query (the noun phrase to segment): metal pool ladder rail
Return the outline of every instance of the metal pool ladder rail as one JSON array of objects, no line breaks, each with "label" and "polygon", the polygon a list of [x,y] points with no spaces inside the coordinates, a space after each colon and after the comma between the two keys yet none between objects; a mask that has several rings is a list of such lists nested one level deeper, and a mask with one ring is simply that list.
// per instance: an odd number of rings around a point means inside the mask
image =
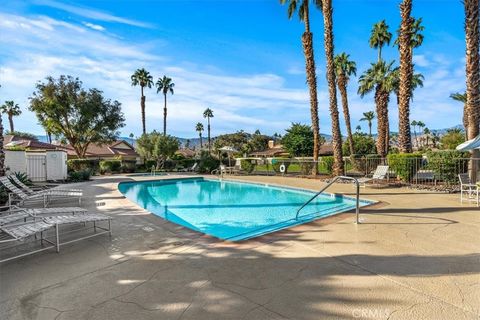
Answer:
[{"label": "metal pool ladder rail", "polygon": [[298,220],[298,217],[301,210],[309,204],[316,198],[321,194],[328,188],[338,180],[342,179],[345,180],[353,180],[356,185],[356,219],[355,223],[358,224],[360,223],[359,218],[359,207],[360,209],[359,203],[360,185],[357,179],[352,177],[344,176],[337,176],[334,178],[324,187],[311,198],[300,207],[297,211],[295,219]]}]

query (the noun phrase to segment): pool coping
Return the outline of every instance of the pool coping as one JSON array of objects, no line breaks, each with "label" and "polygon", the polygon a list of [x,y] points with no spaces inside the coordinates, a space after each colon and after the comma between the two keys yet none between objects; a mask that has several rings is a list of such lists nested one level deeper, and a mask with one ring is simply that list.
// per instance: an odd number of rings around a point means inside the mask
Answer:
[{"label": "pool coping", "polygon": [[[306,220],[298,224],[293,224],[285,228],[281,228],[273,231],[258,234],[247,238],[236,240],[231,240],[234,238],[224,239],[208,234],[201,231],[192,229],[163,218],[148,210],[140,206],[134,201],[127,199],[132,203],[138,206],[150,214],[165,221],[181,228],[189,232],[197,233],[199,238],[213,239],[219,243],[226,243],[237,244],[249,242],[262,242],[260,238],[266,237],[269,238],[281,232],[286,232],[316,223],[328,222],[332,220],[339,221],[347,218],[347,216],[353,215],[355,208],[353,208],[329,215]],[[193,177],[180,177],[161,179],[135,180],[133,181],[120,181],[117,185],[117,191],[120,192],[125,198],[125,196],[119,189],[120,184],[143,183],[149,183],[163,181],[194,180],[211,181],[225,181],[233,183],[241,183],[269,187],[269,186],[296,191],[301,191],[309,193],[316,194],[314,190],[306,188],[286,186],[284,185],[273,183],[264,183],[247,181],[239,179],[229,179],[214,177],[195,176]],[[359,197],[359,201],[365,205],[359,207],[362,208],[381,205],[382,201],[367,199],[363,199]],[[355,201],[356,197],[347,196],[340,193],[331,193],[325,192],[326,195],[333,195],[336,197],[345,198],[349,200]]]}]

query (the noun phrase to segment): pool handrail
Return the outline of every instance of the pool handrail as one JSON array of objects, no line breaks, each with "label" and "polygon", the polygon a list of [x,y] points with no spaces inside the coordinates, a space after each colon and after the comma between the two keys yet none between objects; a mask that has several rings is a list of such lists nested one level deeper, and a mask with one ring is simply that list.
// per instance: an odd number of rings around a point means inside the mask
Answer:
[{"label": "pool handrail", "polygon": [[360,224],[359,217],[359,212],[360,208],[359,201],[360,188],[360,184],[357,179],[352,177],[346,176],[336,176],[325,186],[319,191],[311,198],[300,207],[297,211],[295,219],[298,220],[298,217],[301,210],[309,204],[317,197],[333,184],[338,180],[342,179],[345,180],[353,180],[356,185],[356,218],[355,222],[356,224]]}]

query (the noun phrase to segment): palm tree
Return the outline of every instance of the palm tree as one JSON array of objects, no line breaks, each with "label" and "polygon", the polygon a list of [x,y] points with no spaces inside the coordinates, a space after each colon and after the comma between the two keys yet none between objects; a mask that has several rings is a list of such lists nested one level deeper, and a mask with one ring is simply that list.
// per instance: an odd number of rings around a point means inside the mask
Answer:
[{"label": "palm tree", "polygon": [[425,136],[426,144],[427,149],[429,145],[429,138],[431,133],[430,129],[426,127],[423,131],[423,132]]},{"label": "palm tree", "polygon": [[353,140],[351,127],[349,109],[348,105],[347,86],[348,82],[351,75],[356,75],[356,62],[349,60],[349,55],[345,53],[341,53],[335,57],[335,67],[337,84],[341,95],[344,115],[348,138],[350,151],[351,156],[355,154],[355,150]]},{"label": "palm tree", "polygon": [[204,131],[204,127],[202,123],[198,122],[196,125],[195,130],[198,132],[200,141],[200,148],[203,148],[202,135],[202,131]]},{"label": "palm tree", "polygon": [[367,121],[369,129],[369,136],[372,137],[372,122],[375,118],[375,114],[373,111],[363,112],[363,118],[360,119],[360,121]]},{"label": "palm tree", "polygon": [[462,93],[464,94],[460,93],[456,92],[458,93],[453,93],[449,96],[454,100],[460,102],[462,102],[464,107],[463,112],[463,116],[462,120],[465,132],[465,137],[467,141],[468,139],[468,119],[467,114],[468,116],[467,103],[466,105],[467,100],[467,96],[466,92]]},{"label": "palm tree", "polygon": [[360,133],[362,129],[360,125],[357,125],[355,130],[356,130],[357,133]]},{"label": "palm tree", "polygon": [[[422,121],[417,121],[417,125],[419,130],[418,131],[419,134],[423,133],[422,132],[422,128],[426,127],[425,126],[425,122],[424,124]],[[422,141],[419,141],[418,147],[420,148],[421,143],[420,142]]]},{"label": "palm tree", "polygon": [[413,130],[414,134],[417,147],[418,147],[419,143],[418,145],[418,140],[416,132],[416,127],[418,124],[419,123],[415,120],[413,120],[413,122],[412,120],[410,124],[413,128]]},{"label": "palm tree", "polygon": [[397,41],[400,53],[399,84],[398,104],[399,112],[399,148],[401,152],[411,152],[412,150],[410,127],[410,101],[413,90],[413,76],[414,69],[412,60],[413,54],[413,49],[421,45],[423,41],[423,36],[420,32],[425,28],[421,25],[422,19],[417,20],[411,17],[412,4],[412,0],[404,0],[400,5],[401,17],[401,24]]},{"label": "palm tree", "polygon": [[143,68],[141,69],[137,69],[133,75],[131,76],[131,80],[132,86],[137,86],[138,84],[141,88],[141,108],[142,126],[142,130],[143,134],[146,134],[145,111],[145,102],[146,98],[144,95],[144,88],[149,87],[147,88],[151,88],[153,84],[153,78],[148,71]]},{"label": "palm tree", "polygon": [[326,73],[329,90],[329,99],[330,113],[332,124],[332,142],[334,161],[332,172],[335,176],[344,175],[344,169],[342,143],[342,138],[340,130],[339,113],[337,103],[336,84],[335,69],[334,54],[333,31],[333,13],[332,0],[321,0],[322,6],[324,25],[324,43],[326,59]]},{"label": "palm tree", "polygon": [[[302,42],[305,60],[307,83],[309,87],[310,101],[310,108],[313,134],[314,138],[314,146],[313,155],[314,161],[318,161],[318,156],[320,144],[318,109],[317,86],[313,44],[313,35],[310,30],[309,7],[309,0],[279,0],[282,5],[288,2],[288,16],[290,20],[298,9],[298,13],[300,20],[304,22],[305,27],[305,31],[302,36]],[[313,0],[317,8],[321,9],[322,1],[318,0]],[[315,176],[318,172],[318,169],[315,165],[311,173]]]},{"label": "palm tree", "polygon": [[[464,0],[465,18],[466,55],[466,104],[468,124],[468,139],[474,139],[479,135],[480,127],[480,52],[480,32],[479,28],[480,8],[480,4],[478,0]],[[473,167],[473,161],[470,161],[470,173],[472,178],[476,178],[478,168]],[[480,150],[472,150],[472,158],[480,158]]]},{"label": "palm tree", "polygon": [[207,125],[208,143],[208,147],[210,153],[211,151],[211,133],[210,118],[212,118],[214,117],[213,112],[210,108],[208,108],[204,111],[203,116],[205,118],[207,118]]},{"label": "palm tree", "polygon": [[18,104],[14,103],[14,101],[5,101],[5,102],[1,107],[1,112],[5,114],[7,114],[10,126],[10,133],[12,133],[15,131],[14,128],[13,117],[15,116],[19,116],[22,112]]},{"label": "palm tree", "polygon": [[172,81],[172,79],[164,75],[163,78],[159,78],[156,83],[157,91],[157,93],[162,92],[164,96],[164,114],[163,129],[163,133],[165,137],[166,135],[166,130],[167,108],[167,94],[169,93],[174,94],[174,89],[173,89],[175,85]]},{"label": "palm tree", "polygon": [[387,63],[382,60],[380,62],[372,63],[370,68],[361,75],[359,79],[359,87],[358,92],[362,98],[367,94],[375,90],[375,98],[377,117],[377,128],[378,132],[377,143],[377,152],[383,159],[388,152],[389,144],[389,129],[388,110],[389,96],[393,89],[393,83],[392,66],[394,61]]},{"label": "palm tree", "polygon": [[385,44],[389,45],[393,34],[388,31],[389,26],[386,24],[385,20],[381,20],[383,21],[378,22],[374,25],[372,29],[371,34],[369,41],[370,47],[375,48],[373,49],[378,49],[378,62],[382,61],[382,49]]}]

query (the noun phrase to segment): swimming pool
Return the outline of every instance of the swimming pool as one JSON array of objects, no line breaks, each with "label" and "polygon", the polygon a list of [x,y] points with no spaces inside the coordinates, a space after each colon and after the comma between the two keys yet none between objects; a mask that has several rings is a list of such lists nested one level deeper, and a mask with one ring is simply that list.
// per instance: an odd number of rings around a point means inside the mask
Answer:
[{"label": "swimming pool", "polygon": [[[129,199],[145,209],[162,218],[185,227],[225,240],[234,241],[244,240],[314,220],[350,210],[355,208],[355,199],[331,194],[322,194],[302,210],[297,221],[295,217],[298,208],[313,196],[315,192],[299,189],[233,181],[215,180],[200,178],[186,178],[182,179],[168,179],[153,181],[125,182],[120,183],[118,189]],[[360,207],[373,203],[370,201],[360,200]]]}]

